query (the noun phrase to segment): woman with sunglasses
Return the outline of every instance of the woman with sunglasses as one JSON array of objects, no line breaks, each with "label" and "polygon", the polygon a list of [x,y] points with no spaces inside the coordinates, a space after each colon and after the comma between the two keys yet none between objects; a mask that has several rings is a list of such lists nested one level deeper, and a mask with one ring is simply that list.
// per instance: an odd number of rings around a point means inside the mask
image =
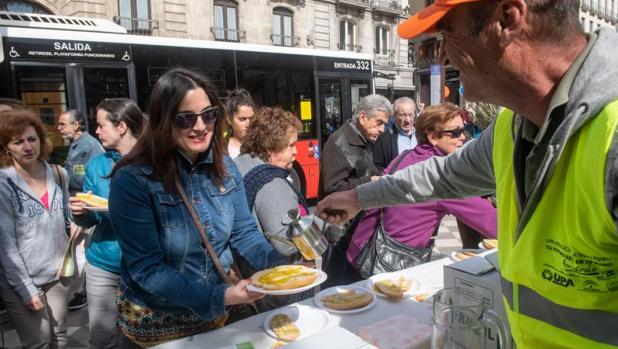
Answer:
[{"label": "woman with sunglasses", "polygon": [[[429,261],[433,244],[433,235],[437,230],[443,217],[448,214],[454,215],[459,221],[489,238],[496,238],[497,230],[496,209],[488,200],[478,197],[465,199],[439,200],[426,203],[383,208],[383,222],[384,232],[390,237],[403,244],[416,250]],[[384,173],[389,173],[394,165],[398,164],[396,169],[402,169],[435,156],[447,156],[462,147],[465,141],[465,133],[462,115],[463,110],[452,103],[445,103],[426,107],[417,119],[415,127],[418,146],[408,152],[403,153],[392,161]],[[368,210],[354,232],[347,254],[348,261],[353,265],[357,266],[357,260],[363,248],[371,239],[379,223],[380,209]]]},{"label": "woman with sunglasses", "polygon": [[[257,271],[282,263],[286,261],[260,233],[247,204],[242,177],[226,153],[223,132],[226,120],[221,103],[211,83],[199,74],[183,69],[173,69],[159,78],[152,91],[149,109],[149,123],[132,151],[119,162],[113,170],[109,206],[109,214],[122,251],[118,302],[120,330],[131,342],[144,347],[222,327],[228,318],[227,306],[248,303],[264,296],[247,290],[249,280],[243,280],[234,286],[229,286],[217,269],[218,264],[228,273],[232,264],[232,249]],[[206,239],[217,257],[215,261],[206,251],[195,218],[205,231]]]},{"label": "woman with sunglasses", "polygon": [[[121,252],[108,215],[103,212],[92,212],[85,209],[86,204],[74,197],[70,197],[70,208],[76,224],[85,228],[96,226],[86,249],[86,289],[88,296],[89,348],[114,348],[118,333],[116,324],[117,312],[115,297],[120,271]],[[103,146],[107,151],[92,158],[87,164],[83,190],[105,198],[109,197],[111,171],[114,165],[133,148],[146,122],[146,118],[135,102],[125,98],[113,98],[102,101],[96,108],[96,116],[97,124],[96,133]]]}]

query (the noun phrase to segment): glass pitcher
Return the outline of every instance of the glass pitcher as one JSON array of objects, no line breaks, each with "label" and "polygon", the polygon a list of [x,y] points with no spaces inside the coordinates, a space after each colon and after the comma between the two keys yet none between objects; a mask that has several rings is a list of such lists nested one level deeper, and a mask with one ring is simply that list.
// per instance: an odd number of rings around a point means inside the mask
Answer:
[{"label": "glass pitcher", "polygon": [[433,327],[432,340],[432,349],[475,349],[486,348],[487,327],[496,328],[501,348],[510,348],[510,337],[504,323],[496,313],[483,306],[482,297],[470,293],[462,294],[456,289],[450,288],[439,291],[434,295],[432,323]]}]

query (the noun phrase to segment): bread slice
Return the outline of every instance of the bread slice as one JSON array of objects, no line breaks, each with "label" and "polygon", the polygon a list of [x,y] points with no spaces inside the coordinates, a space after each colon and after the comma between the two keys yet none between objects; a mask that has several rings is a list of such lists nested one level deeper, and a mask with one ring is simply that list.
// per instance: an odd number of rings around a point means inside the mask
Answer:
[{"label": "bread slice", "polygon": [[498,240],[496,239],[484,239],[482,242],[483,247],[484,247],[489,250],[492,249],[497,248],[498,246]]},{"label": "bread slice", "polygon": [[268,290],[285,290],[299,288],[311,284],[320,276],[316,270],[300,265],[284,265],[261,271],[254,274],[251,278],[251,283],[256,286]]},{"label": "bread slice", "polygon": [[409,290],[412,285],[412,279],[407,279],[401,276],[395,280],[390,279],[386,279],[378,281],[374,283],[374,287],[381,293],[391,298],[399,298],[403,297],[404,293]]},{"label": "bread slice", "polygon": [[320,301],[328,308],[338,310],[348,310],[361,308],[367,305],[372,301],[374,296],[369,293],[365,292],[357,292],[354,290],[351,289],[340,292],[326,296],[320,298]]},{"label": "bread slice", "polygon": [[288,341],[293,341],[299,338],[301,333],[300,330],[291,320],[286,314],[277,314],[270,320],[270,326],[273,331],[278,339]]},{"label": "bread slice", "polygon": [[80,192],[76,193],[76,197],[85,204],[90,207],[108,207],[108,200],[102,197],[95,195],[91,193],[78,193]]}]

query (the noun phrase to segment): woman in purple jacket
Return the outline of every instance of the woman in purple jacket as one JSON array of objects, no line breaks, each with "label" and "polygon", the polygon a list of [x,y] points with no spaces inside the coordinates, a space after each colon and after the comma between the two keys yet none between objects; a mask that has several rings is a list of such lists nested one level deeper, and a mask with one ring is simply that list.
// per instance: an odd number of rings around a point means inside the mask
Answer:
[{"label": "woman in purple jacket", "polygon": [[[488,200],[478,197],[473,198],[441,200],[418,204],[384,208],[383,218],[384,230],[392,238],[410,247],[422,249],[432,246],[432,235],[438,228],[443,217],[448,214],[454,215],[459,221],[489,238],[496,238],[497,232],[497,223],[496,210]],[[447,156],[463,146],[465,139],[462,115],[463,110],[451,103],[442,104],[426,107],[416,122],[416,136],[419,144],[411,151],[403,154],[404,158],[396,168],[401,169],[435,156]],[[347,251],[347,259],[352,265],[356,266],[357,259],[366,243],[370,241],[378,223],[380,209],[368,210],[354,232],[350,245]],[[392,166],[398,162],[399,156],[385,169],[385,173],[389,172]]]}]

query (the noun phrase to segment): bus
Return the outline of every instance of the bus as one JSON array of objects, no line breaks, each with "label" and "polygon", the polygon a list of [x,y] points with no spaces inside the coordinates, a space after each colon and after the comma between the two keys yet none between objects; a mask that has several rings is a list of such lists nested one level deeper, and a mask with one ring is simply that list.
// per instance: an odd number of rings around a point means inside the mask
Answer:
[{"label": "bus", "polygon": [[223,98],[234,88],[245,88],[250,92],[258,106],[279,106],[296,114],[302,122],[302,130],[299,136],[296,170],[301,178],[303,194],[309,199],[317,198],[318,193],[320,148],[327,138],[351,116],[356,105],[363,96],[374,93],[372,56],[353,52],[320,50],[294,47],[269,46],[231,42],[197,40],[163,37],[129,35],[124,28],[108,20],[24,13],[0,12],[0,96],[18,98],[41,116],[57,149],[66,149],[66,144],[56,129],[58,117],[65,110],[78,109],[88,116],[91,134],[96,126],[94,109],[99,102],[107,98],[124,97],[134,99],[146,112],[151,89],[158,78],[171,67],[183,67],[201,72],[214,82]]}]

